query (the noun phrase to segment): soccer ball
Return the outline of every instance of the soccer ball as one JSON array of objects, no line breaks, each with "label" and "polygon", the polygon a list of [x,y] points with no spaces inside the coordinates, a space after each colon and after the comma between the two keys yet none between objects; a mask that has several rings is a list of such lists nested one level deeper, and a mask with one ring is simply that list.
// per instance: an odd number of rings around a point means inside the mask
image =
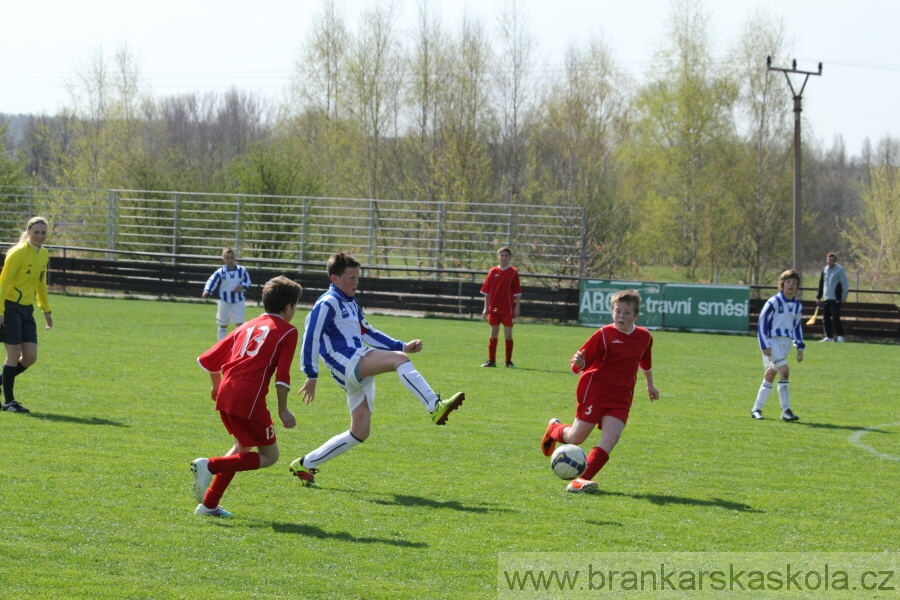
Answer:
[{"label": "soccer ball", "polygon": [[579,446],[571,444],[567,444],[559,447],[553,452],[551,459],[551,467],[554,473],[560,478],[566,480],[571,480],[577,478],[584,472],[587,465],[587,458],[585,453]]}]

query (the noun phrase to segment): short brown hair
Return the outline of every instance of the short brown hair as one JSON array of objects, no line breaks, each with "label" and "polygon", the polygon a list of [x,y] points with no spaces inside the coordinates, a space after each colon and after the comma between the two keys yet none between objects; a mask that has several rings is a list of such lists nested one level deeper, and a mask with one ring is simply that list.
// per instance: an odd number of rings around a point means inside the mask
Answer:
[{"label": "short brown hair", "polygon": [[783,291],[784,282],[789,279],[796,279],[799,288],[801,279],[799,273],[796,271],[791,269],[785,271],[780,275],[779,280],[779,291]]},{"label": "short brown hair", "polygon": [[506,246],[500,248],[497,252],[498,256],[501,253],[506,252],[512,256],[512,252],[510,248]]},{"label": "short brown hair", "polygon": [[610,296],[609,300],[611,309],[614,309],[616,303],[621,302],[631,304],[635,314],[638,315],[640,310],[641,297],[637,290],[621,290]]},{"label": "short brown hair", "polygon": [[360,267],[361,263],[348,252],[339,252],[334,254],[327,260],[326,267],[329,277],[333,275],[341,276],[347,268]]},{"label": "short brown hair", "polygon": [[297,303],[302,293],[302,288],[300,284],[282,275],[269,280],[264,286],[262,292],[262,299],[264,308],[267,313],[273,314],[277,314],[284,310],[286,306]]}]

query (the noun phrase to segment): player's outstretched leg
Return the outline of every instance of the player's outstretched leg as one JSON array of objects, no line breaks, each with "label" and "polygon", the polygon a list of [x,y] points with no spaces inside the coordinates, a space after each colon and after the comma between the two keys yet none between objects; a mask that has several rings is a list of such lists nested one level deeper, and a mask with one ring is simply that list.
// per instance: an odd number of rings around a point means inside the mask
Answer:
[{"label": "player's outstretched leg", "polygon": [[448,418],[450,412],[460,407],[465,398],[464,392],[460,392],[443,401],[439,396],[432,415],[433,422],[437,425],[444,425]]}]

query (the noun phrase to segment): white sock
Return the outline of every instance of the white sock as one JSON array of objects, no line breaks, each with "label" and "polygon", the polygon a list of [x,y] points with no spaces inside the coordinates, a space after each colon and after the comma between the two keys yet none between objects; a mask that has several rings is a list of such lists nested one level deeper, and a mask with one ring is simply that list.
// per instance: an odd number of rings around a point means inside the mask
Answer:
[{"label": "white sock", "polygon": [[753,409],[761,411],[773,389],[773,385],[767,381],[765,379],[759,389],[757,398],[754,405]]},{"label": "white sock", "polygon": [[400,380],[406,388],[416,396],[429,412],[433,412],[437,401],[437,395],[428,384],[419,372],[416,370],[411,361],[407,361],[400,366],[396,371]]},{"label": "white sock", "polygon": [[227,327],[219,327],[218,330],[218,340],[220,341],[226,337],[227,333]]},{"label": "white sock", "polygon": [[353,436],[350,431],[346,431],[331,438],[318,448],[306,454],[302,462],[303,466],[307,468],[315,468],[324,463],[348,451],[353,447],[363,442]]},{"label": "white sock", "polygon": [[781,405],[783,411],[790,409],[790,397],[789,380],[780,380],[778,383],[778,393]]}]

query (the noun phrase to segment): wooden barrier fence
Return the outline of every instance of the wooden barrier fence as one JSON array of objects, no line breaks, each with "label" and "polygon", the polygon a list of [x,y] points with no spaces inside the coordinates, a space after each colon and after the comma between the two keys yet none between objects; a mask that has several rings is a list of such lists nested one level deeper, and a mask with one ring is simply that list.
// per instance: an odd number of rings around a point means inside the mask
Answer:
[{"label": "wooden barrier fence", "polygon": [[[180,265],[157,262],[97,259],[53,256],[51,264],[50,284],[53,289],[65,292],[100,290],[160,297],[199,297],[206,281],[217,265]],[[361,305],[370,309],[386,309],[476,318],[480,317],[483,307],[483,297],[480,293],[480,281],[445,281],[429,279],[368,278],[365,273],[358,294]],[[847,302],[841,308],[846,338],[900,340],[900,308],[893,304]],[[523,286],[522,317],[575,323],[578,319],[579,291],[573,287]],[[329,285],[324,269],[303,273],[293,272],[289,269],[253,267],[251,271],[255,285],[249,290],[248,299],[259,301],[262,283],[275,276],[283,274],[300,283],[305,289],[300,303],[311,304]],[[749,332],[755,332],[764,299],[750,299]],[[811,327],[804,325],[806,334],[812,339],[821,338],[822,332],[820,323]],[[805,301],[805,314],[811,315],[815,305],[814,301]]]}]

